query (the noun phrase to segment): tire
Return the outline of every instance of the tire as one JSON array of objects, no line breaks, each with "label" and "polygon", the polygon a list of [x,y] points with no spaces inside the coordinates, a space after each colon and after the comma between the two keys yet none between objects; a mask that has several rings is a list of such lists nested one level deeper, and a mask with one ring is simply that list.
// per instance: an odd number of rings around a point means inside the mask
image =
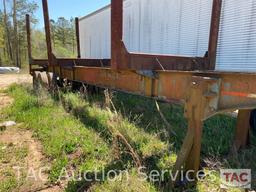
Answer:
[{"label": "tire", "polygon": [[33,75],[33,89],[36,91],[38,91],[40,86],[40,84],[38,76],[39,74],[36,72],[34,72]]},{"label": "tire", "polygon": [[252,131],[253,135],[255,135],[256,137],[256,109],[252,111],[250,117],[250,124]]}]

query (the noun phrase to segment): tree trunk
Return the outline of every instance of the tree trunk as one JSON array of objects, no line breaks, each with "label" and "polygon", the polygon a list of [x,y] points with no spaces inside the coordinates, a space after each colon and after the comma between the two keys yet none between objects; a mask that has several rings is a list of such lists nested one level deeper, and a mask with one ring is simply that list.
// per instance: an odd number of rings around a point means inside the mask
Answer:
[{"label": "tree trunk", "polygon": [[73,36],[72,34],[72,42],[73,50],[73,54],[75,54],[75,36],[72,31]]},{"label": "tree trunk", "polygon": [[13,0],[13,17],[14,33],[14,44],[13,46],[15,58],[14,60],[17,67],[21,67],[20,65],[19,50],[19,40],[18,33],[17,18],[17,13],[16,0]]},{"label": "tree trunk", "polygon": [[1,53],[0,51],[0,68],[2,66],[2,62]]},{"label": "tree trunk", "polygon": [[8,56],[11,62],[13,62],[12,46],[11,45],[10,31],[9,30],[7,14],[6,7],[6,0],[3,0],[4,12],[4,20],[5,30],[6,28],[5,34],[7,41],[7,43],[6,41],[8,51],[6,52],[8,52]]}]

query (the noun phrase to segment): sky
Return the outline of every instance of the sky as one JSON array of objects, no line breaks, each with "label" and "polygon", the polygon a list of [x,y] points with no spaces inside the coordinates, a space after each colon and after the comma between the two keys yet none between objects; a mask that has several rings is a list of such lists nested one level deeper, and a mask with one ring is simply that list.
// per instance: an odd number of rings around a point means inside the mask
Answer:
[{"label": "sky", "polygon": [[[101,8],[109,4],[110,4],[110,0],[48,0],[48,5],[50,18],[55,20],[59,17],[64,17],[68,19],[72,17],[80,17],[84,16]],[[36,27],[39,28],[43,28],[44,24],[43,17],[42,4],[42,0],[34,0],[39,6],[39,8],[35,15],[39,21],[39,22]]]}]

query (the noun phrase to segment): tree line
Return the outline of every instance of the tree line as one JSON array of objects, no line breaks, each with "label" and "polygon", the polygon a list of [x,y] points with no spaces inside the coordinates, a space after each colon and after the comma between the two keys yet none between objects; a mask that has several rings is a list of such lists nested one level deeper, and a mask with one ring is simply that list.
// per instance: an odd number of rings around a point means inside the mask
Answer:
[{"label": "tree line", "polygon": [[[29,14],[31,19],[32,33],[31,31],[32,39],[32,54],[34,58],[47,58],[45,36],[44,29],[38,29],[34,27],[38,24],[38,20],[35,15],[35,13],[39,7],[37,3],[33,1],[25,0],[0,0],[2,4],[0,7],[0,66],[13,66],[22,67],[27,66],[28,60],[27,45],[26,38],[25,15]],[[56,20],[50,20],[51,28],[52,41],[53,45],[53,50],[56,56],[61,57],[73,57],[76,55],[75,22],[73,18],[69,19],[65,19],[64,17],[60,17]]]}]

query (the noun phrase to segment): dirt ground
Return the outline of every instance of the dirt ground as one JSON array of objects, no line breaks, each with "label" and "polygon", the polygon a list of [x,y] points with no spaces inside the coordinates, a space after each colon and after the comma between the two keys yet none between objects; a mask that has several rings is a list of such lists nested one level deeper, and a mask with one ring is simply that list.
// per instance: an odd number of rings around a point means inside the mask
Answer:
[{"label": "dirt ground", "polygon": [[[8,75],[10,74],[6,75],[0,74],[0,90],[4,90],[5,89],[9,86],[14,83],[21,83],[19,84],[26,83],[31,83],[32,81],[32,77],[30,75],[26,74],[21,74],[23,75],[18,74],[14,74]],[[0,109],[5,107],[11,103],[12,101],[13,100],[4,93],[0,93]]]},{"label": "dirt ground", "polygon": [[[27,155],[24,161],[27,169],[35,170],[35,173],[39,173],[40,167],[47,167],[47,160],[44,156],[42,152],[42,147],[40,143],[33,137],[32,132],[26,129],[22,128],[22,124],[13,127],[9,127],[5,130],[0,133],[0,144],[7,146],[14,146],[15,148],[24,147],[24,145],[27,149]],[[64,191],[58,186],[49,186],[47,183],[47,179],[48,177],[46,172],[42,172],[41,176],[42,180],[37,181],[36,182],[34,178],[26,179],[24,184],[22,184],[20,188],[14,191],[26,192],[31,191],[51,192],[55,192]],[[32,79],[30,75],[23,74],[19,75],[18,73],[13,75],[0,75],[0,90],[6,89],[9,86],[14,83],[19,83],[17,84],[26,83],[32,83]],[[4,93],[0,93],[0,110],[5,107],[11,104],[13,100],[9,96]],[[7,164],[0,164],[0,170],[8,166],[8,161]],[[1,124],[5,119],[0,119]]]},{"label": "dirt ground", "polygon": [[23,83],[32,83],[32,77],[30,75],[26,74],[10,74],[6,75],[4,74],[0,74],[0,89],[4,89],[11,85],[11,84],[16,83],[22,84]]}]

